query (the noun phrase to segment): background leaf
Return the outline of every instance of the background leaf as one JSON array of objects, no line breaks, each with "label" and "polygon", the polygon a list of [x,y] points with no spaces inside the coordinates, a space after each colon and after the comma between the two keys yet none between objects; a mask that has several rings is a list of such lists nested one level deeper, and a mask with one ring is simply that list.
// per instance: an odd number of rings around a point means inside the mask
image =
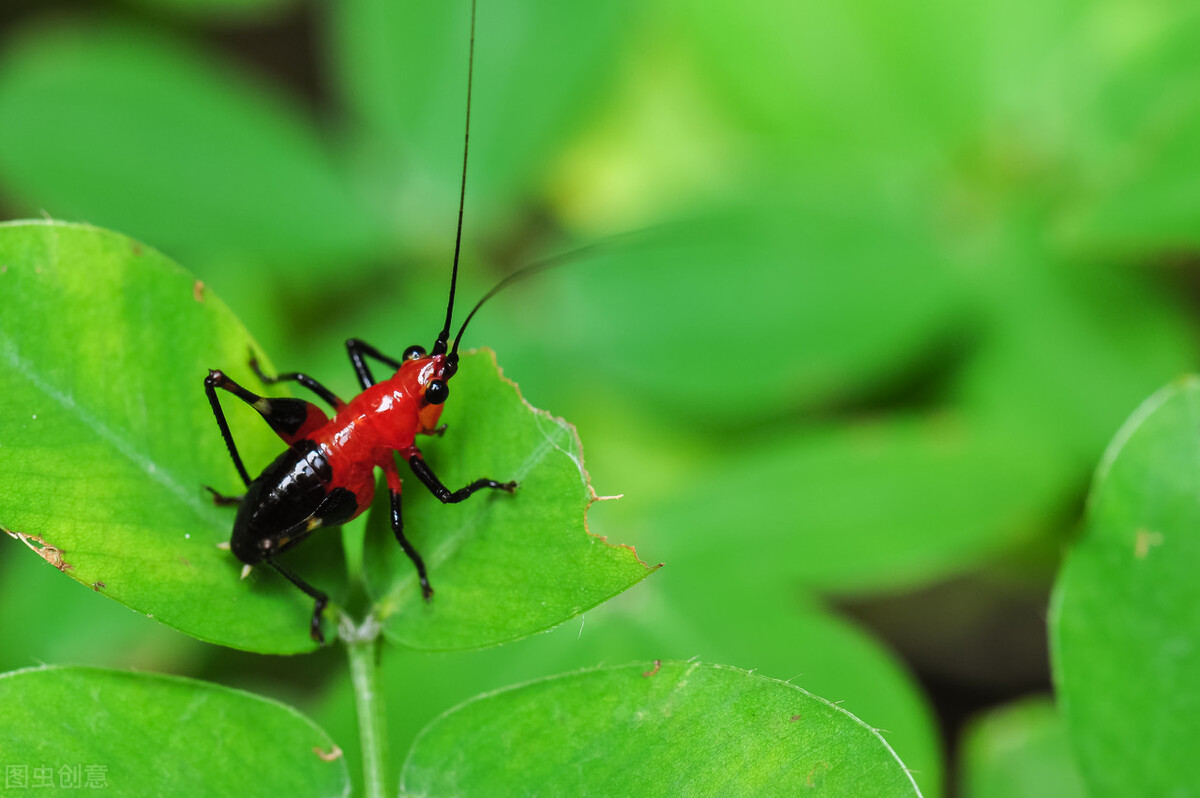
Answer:
[{"label": "background leaf", "polygon": [[[38,668],[0,675],[0,733],[8,774],[14,766],[27,766],[32,790],[35,768],[52,767],[51,783],[64,791],[84,789],[89,767],[107,796],[173,795],[177,796],[258,795],[336,796],[349,795],[349,780],[344,757],[321,758],[336,753],[337,745],[321,729],[289,707],[246,693],[188,679],[87,668]],[[84,777],[67,784],[60,769],[79,769]]]},{"label": "background leaf", "polygon": [[975,104],[968,73],[954,66],[975,55],[970,49],[974,13],[967,15],[959,3],[928,2],[916,7],[874,2],[846,2],[835,6],[790,3],[779,0],[756,0],[735,6],[671,4],[679,24],[697,48],[696,63],[726,102],[731,103],[756,137],[778,146],[767,150],[772,157],[806,161],[824,169],[834,160],[847,167],[852,159],[889,160],[899,155],[927,159],[941,157],[929,145],[942,138],[956,139],[970,123]]},{"label": "background leaf", "polygon": [[0,117],[7,120],[0,133],[0,177],[29,213],[45,212],[57,217],[83,217],[193,258],[265,261],[293,272],[300,266],[327,265],[331,259],[371,250],[380,232],[369,209],[360,205],[312,120],[289,99],[260,80],[239,78],[228,64],[218,64],[176,41],[150,29],[110,23],[52,27],[26,34],[0,61]]},{"label": "background leaf", "polygon": [[1062,717],[1048,698],[1034,697],[1005,705],[975,719],[965,734],[963,776],[961,794],[966,798],[1082,798],[1087,794],[1073,758]]},{"label": "background leaf", "polygon": [[1169,4],[1161,8],[1136,5],[1124,10],[1126,34],[1111,44],[1116,64],[1095,93],[1080,149],[1085,180],[1073,226],[1086,245],[1104,251],[1138,252],[1150,248],[1176,252],[1197,246],[1196,228],[1200,217],[1200,191],[1185,177],[1200,165],[1200,102],[1193,88],[1200,75],[1200,68],[1192,56],[1200,42],[1200,15],[1184,3],[1174,15],[1164,10]]},{"label": "background leaf", "polygon": [[1200,731],[1200,656],[1192,642],[1200,633],[1200,590],[1195,575],[1200,557],[1200,439],[1200,380],[1192,377],[1171,384],[1146,401],[1118,432],[1097,473],[1090,500],[1085,534],[1073,547],[1056,584],[1051,624],[1053,658],[1064,717],[1089,791],[1096,796],[1186,793],[1200,780],[1200,768],[1191,743]]},{"label": "background leaf", "polygon": [[401,783],[401,793],[489,794],[537,789],[578,795],[601,794],[674,795],[693,792],[732,794],[783,795],[817,787],[836,795],[919,795],[900,761],[878,734],[849,713],[792,685],[726,667],[683,662],[649,662],[620,668],[591,670],[536,682],[476,699],[443,716],[421,735],[406,762]]},{"label": "background leaf", "polygon": [[[605,243],[570,267],[545,276],[530,292],[537,314],[490,313],[472,325],[473,340],[515,340],[510,368],[533,374],[556,374],[583,356],[593,368],[666,416],[739,427],[800,407],[825,406],[883,388],[915,366],[929,349],[944,346],[961,328],[954,302],[960,298],[957,279],[923,219],[879,196],[833,189],[818,198],[775,189],[763,197],[694,210],[623,240]],[[699,262],[710,268],[698,274]]]},{"label": "background leaf", "polygon": [[425,559],[436,595],[428,604],[422,599],[414,567],[393,539],[389,510],[380,505],[369,521],[366,561],[370,592],[378,603],[388,637],[407,646],[428,649],[473,648],[503,642],[554,626],[635,584],[655,569],[640,561],[632,547],[615,545],[588,533],[584,519],[595,497],[582,466],[582,449],[572,426],[526,404],[513,383],[500,378],[494,355],[489,352],[463,356],[442,419],[449,426],[445,437],[420,443],[430,466],[451,490],[484,476],[521,483],[513,496],[486,492],[456,505],[443,505],[413,478],[403,500],[406,535]]},{"label": "background leaf", "polygon": [[288,6],[294,3],[294,0],[133,0],[136,4],[177,14],[183,17],[192,17],[219,21],[254,20],[282,12]]},{"label": "background leaf", "polygon": [[[462,134],[467,67],[468,3],[401,4],[382,0],[350,0],[330,7],[334,72],[356,122],[365,185],[413,241],[445,244],[453,228],[462,158]],[[595,113],[597,102],[620,73],[618,63],[637,6],[627,0],[570,7],[548,0],[534,0],[516,5],[480,4],[478,9],[469,206],[474,234],[495,230],[498,219],[511,223],[519,209],[512,206],[541,186],[554,157]]]},{"label": "background leaf", "polygon": [[[1002,436],[947,413],[926,418],[893,416],[885,420],[808,429],[762,441],[744,441],[744,452],[727,456],[696,474],[669,502],[649,510],[647,535],[661,534],[660,545],[668,562],[713,573],[727,566],[731,547],[737,546],[739,568],[784,574],[816,589],[844,593],[882,591],[950,572],[998,551],[1036,530],[1038,520],[1061,485],[1055,461],[1050,457],[1030,463],[1025,453],[1015,451]],[[709,489],[721,473],[721,492]]]}]

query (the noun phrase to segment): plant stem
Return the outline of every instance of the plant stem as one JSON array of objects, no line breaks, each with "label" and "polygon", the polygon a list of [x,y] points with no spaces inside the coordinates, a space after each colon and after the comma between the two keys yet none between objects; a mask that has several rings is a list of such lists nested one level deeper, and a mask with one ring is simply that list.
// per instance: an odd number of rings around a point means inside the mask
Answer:
[{"label": "plant stem", "polygon": [[373,617],[368,617],[358,628],[347,618],[343,617],[340,633],[347,649],[357,712],[364,771],[364,795],[368,798],[382,798],[388,794],[387,746],[383,699],[378,690],[378,665],[381,642],[378,625]]}]

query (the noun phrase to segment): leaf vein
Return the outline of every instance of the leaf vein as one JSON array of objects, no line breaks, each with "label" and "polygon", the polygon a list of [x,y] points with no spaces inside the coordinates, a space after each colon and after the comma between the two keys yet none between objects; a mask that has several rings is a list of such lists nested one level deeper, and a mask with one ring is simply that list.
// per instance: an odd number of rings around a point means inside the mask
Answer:
[{"label": "leaf vein", "polygon": [[6,337],[3,350],[10,372],[21,376],[37,390],[65,410],[75,419],[94,432],[107,444],[155,482],[165,487],[185,505],[191,507],[200,514],[199,500],[181,483],[171,477],[170,473],[157,467],[154,462],[130,445],[126,439],[78,404],[72,396],[59,390],[38,375],[29,362],[16,353],[14,342]]}]

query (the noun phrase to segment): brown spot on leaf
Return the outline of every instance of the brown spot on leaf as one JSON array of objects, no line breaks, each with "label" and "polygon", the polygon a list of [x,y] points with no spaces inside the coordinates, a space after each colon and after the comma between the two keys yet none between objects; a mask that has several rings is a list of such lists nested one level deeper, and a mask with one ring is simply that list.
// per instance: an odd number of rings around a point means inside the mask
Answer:
[{"label": "brown spot on leaf", "polygon": [[802,719],[802,715],[798,714],[797,714],[790,716],[790,722],[795,722]]},{"label": "brown spot on leaf", "polygon": [[658,659],[654,660],[653,669],[643,672],[643,677],[648,678],[653,676],[657,674],[661,667],[661,660]]},{"label": "brown spot on leaf", "polygon": [[200,280],[195,280],[193,287],[193,298],[198,302],[204,302],[204,296],[205,284]]},{"label": "brown spot on leaf", "polygon": [[10,530],[5,530],[11,536],[19,540],[29,548],[59,570],[64,572],[73,566],[63,559],[64,551],[45,542],[41,537]]},{"label": "brown spot on leaf", "polygon": [[326,752],[319,747],[313,747],[313,751],[322,761],[329,762],[335,761],[343,756],[342,750],[335,744],[332,750],[328,752]]},{"label": "brown spot on leaf", "polygon": [[131,241],[131,251],[135,256],[139,256],[143,254],[143,246],[140,242],[136,241]]},{"label": "brown spot on leaf", "polygon": [[103,589],[107,587],[106,583],[98,580],[92,583],[93,591],[99,592]]},{"label": "brown spot on leaf", "polygon": [[1153,547],[1161,545],[1165,541],[1162,533],[1156,532],[1152,532],[1143,528],[1137,531],[1135,541],[1134,552],[1136,559],[1145,559]]},{"label": "brown spot on leaf", "polygon": [[181,564],[185,566],[191,566],[192,564],[187,558],[180,556],[178,559]]},{"label": "brown spot on leaf", "polygon": [[[629,550],[637,561],[642,565],[651,570],[663,567],[666,563],[660,562],[655,566],[651,566],[641,559],[636,550],[635,545],[620,543],[613,543],[608,540],[607,536],[599,535],[592,535],[607,545],[616,548],[623,548]],[[593,502],[598,499],[593,498]]]}]

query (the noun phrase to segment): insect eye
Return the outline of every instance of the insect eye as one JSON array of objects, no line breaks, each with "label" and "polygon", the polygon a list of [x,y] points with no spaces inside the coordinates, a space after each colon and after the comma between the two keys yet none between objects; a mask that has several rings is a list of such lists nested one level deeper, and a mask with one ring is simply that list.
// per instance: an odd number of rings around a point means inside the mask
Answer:
[{"label": "insect eye", "polygon": [[403,360],[414,360],[424,356],[426,354],[426,350],[421,345],[413,345],[405,349],[403,355]]},{"label": "insect eye", "polygon": [[444,403],[448,397],[448,385],[444,380],[436,379],[430,382],[427,387],[424,396],[425,401],[430,404],[439,405]]}]

